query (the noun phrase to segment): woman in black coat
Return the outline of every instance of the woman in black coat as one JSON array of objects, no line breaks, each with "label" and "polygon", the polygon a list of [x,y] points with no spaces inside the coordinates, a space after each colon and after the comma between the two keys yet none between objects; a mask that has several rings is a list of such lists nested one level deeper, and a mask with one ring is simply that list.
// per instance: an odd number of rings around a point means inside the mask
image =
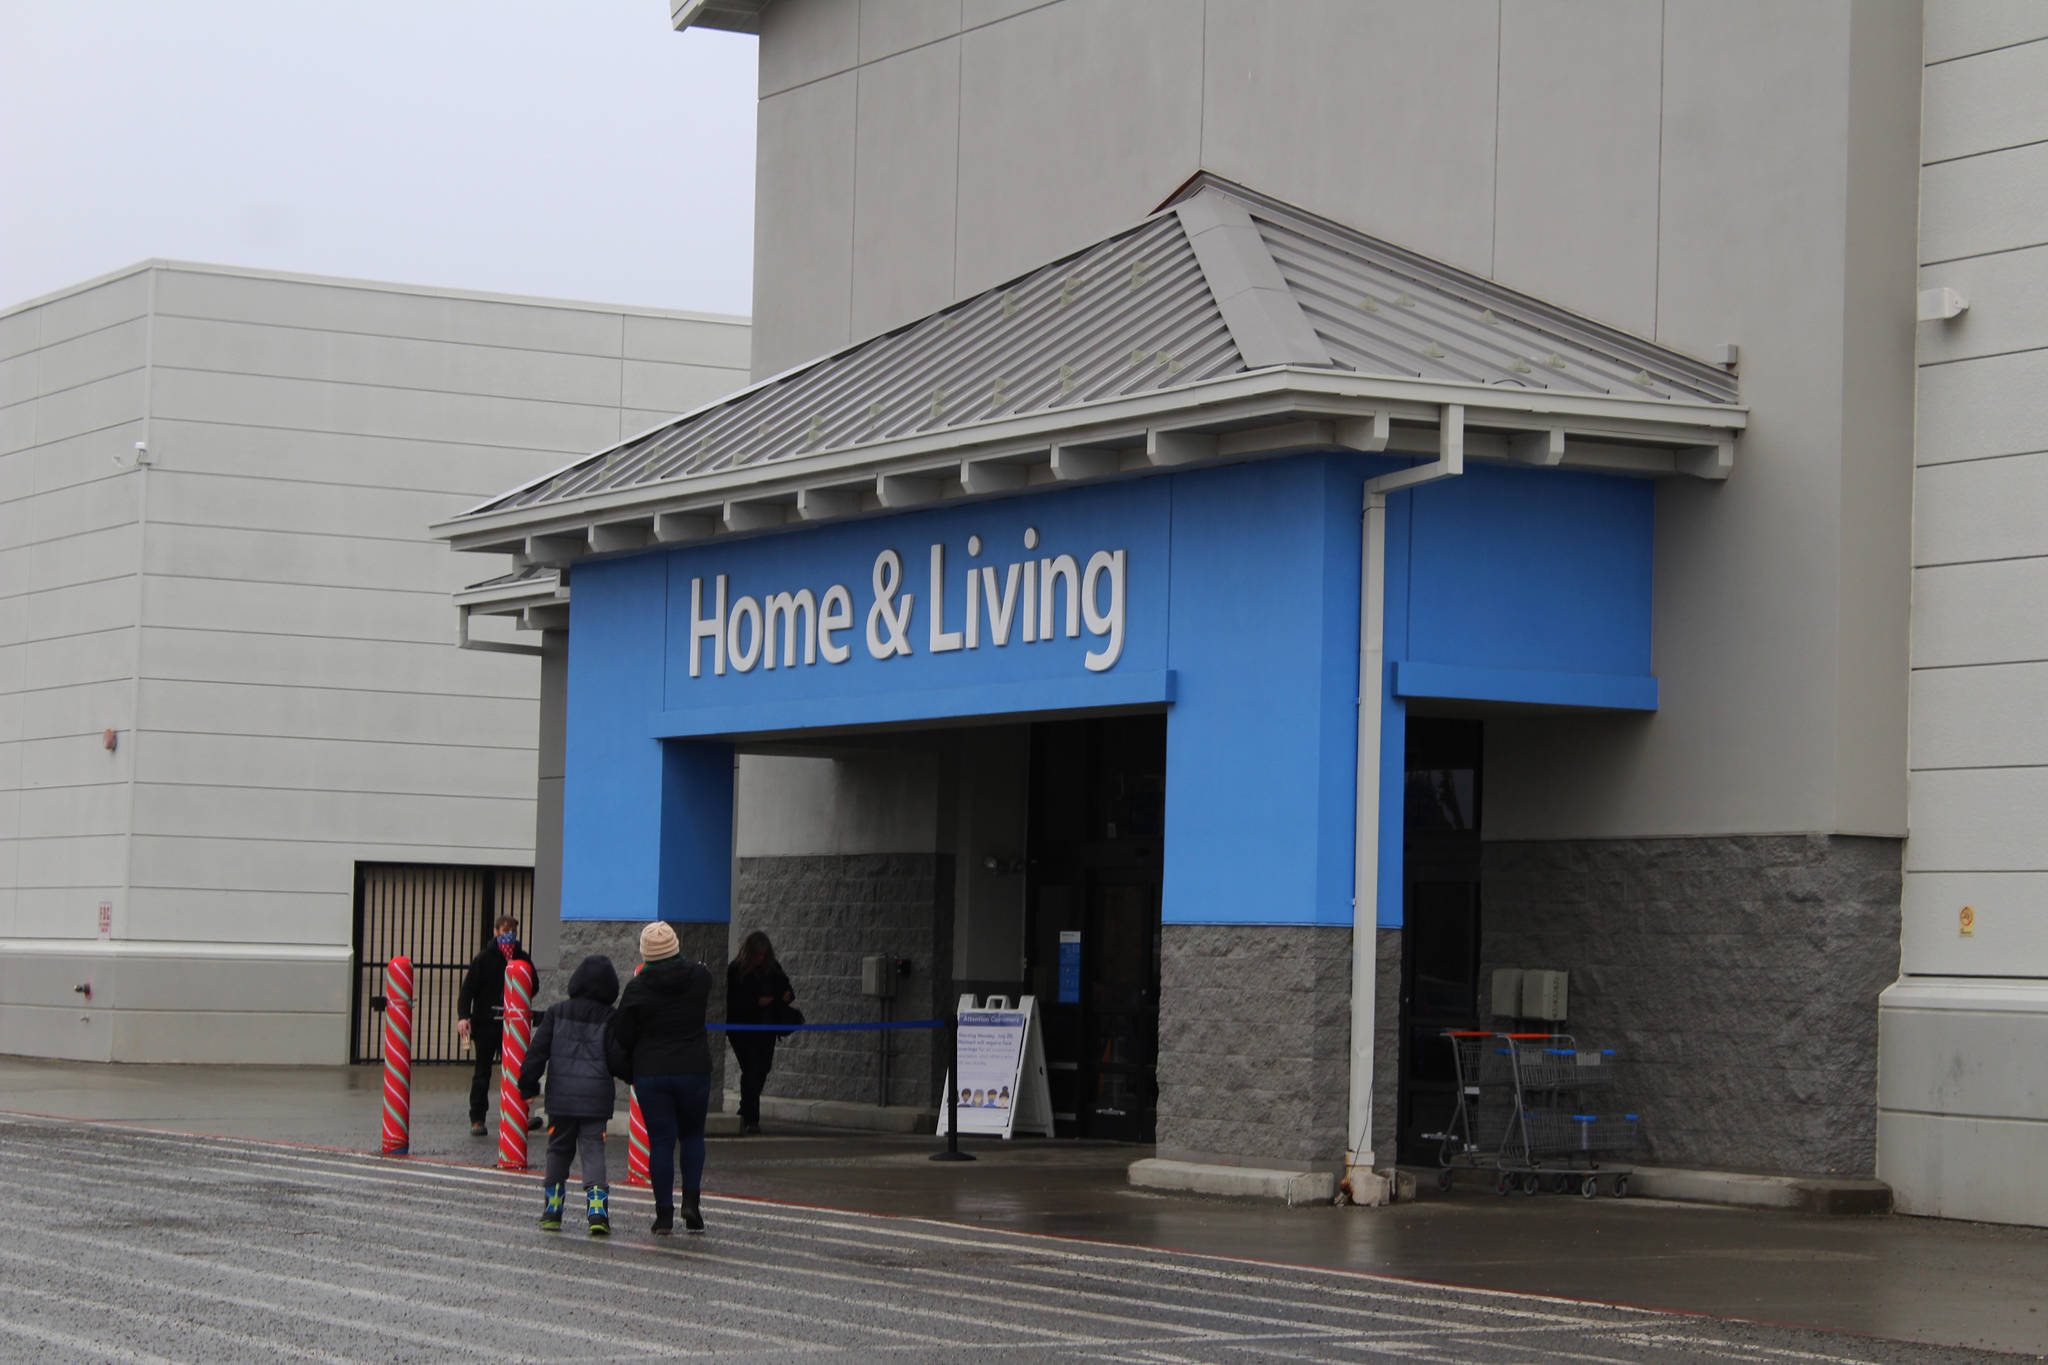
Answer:
[{"label": "woman in black coat", "polygon": [[[785,1010],[794,1003],[794,992],[774,953],[768,936],[758,929],[745,936],[737,956],[727,968],[727,1023],[770,1024],[789,1022]],[[770,1031],[729,1031],[726,1035],[741,1070],[739,1115],[743,1135],[760,1132],[760,1100],[764,1084],[772,1068],[777,1035]]]},{"label": "woman in black coat", "polygon": [[709,1104],[711,1061],[705,1017],[713,979],[705,965],[681,959],[678,937],[668,923],[656,922],[645,926],[639,939],[644,965],[626,986],[606,1034],[606,1058],[615,1075],[632,1082],[649,1135],[649,1176],[657,1208],[651,1231],[663,1236],[673,1232],[675,1159],[679,1143],[682,1157],[683,1214],[686,1230],[696,1235],[705,1229],[699,1202],[705,1156],[705,1119]]}]

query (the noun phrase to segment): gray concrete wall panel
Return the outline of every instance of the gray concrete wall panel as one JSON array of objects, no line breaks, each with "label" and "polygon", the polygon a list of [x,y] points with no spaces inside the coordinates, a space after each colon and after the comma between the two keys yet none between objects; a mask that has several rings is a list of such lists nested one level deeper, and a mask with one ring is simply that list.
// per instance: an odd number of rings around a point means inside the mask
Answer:
[{"label": "gray concrete wall panel", "polygon": [[622,362],[618,356],[591,356],[294,327],[166,316],[156,319],[155,363],[165,370],[202,370],[238,375],[258,375],[595,406],[617,406]]},{"label": "gray concrete wall panel", "polygon": [[[1924,289],[1946,286],[1957,289],[1973,305],[1965,318],[1919,329],[1919,358],[1924,367],[2048,346],[2048,245],[1923,267],[1919,286]],[[1923,384],[1931,377],[1931,370],[1922,370]]]},{"label": "gray concrete wall panel", "polygon": [[2048,38],[2048,13],[2034,0],[1927,0],[1925,18],[1925,60],[1931,64],[2019,43]]},{"label": "gray concrete wall panel", "polygon": [[1912,764],[1915,771],[2013,766],[2048,766],[2048,728],[2039,724],[2042,698],[2048,695],[2048,661],[1919,670],[1914,678],[1911,718]]},{"label": "gray concrete wall panel", "polygon": [[1925,263],[2040,245],[2048,236],[2048,142],[1931,165],[1923,170],[1920,254]]},{"label": "gray concrete wall panel", "polygon": [[742,755],[738,761],[736,796],[736,856],[742,859],[935,851],[939,846],[939,761],[936,754],[911,750],[884,750],[840,758]]},{"label": "gray concrete wall panel", "polygon": [[294,639],[288,651],[280,651],[276,639],[248,632],[149,628],[143,632],[143,676],[166,683],[216,681],[226,684],[291,686],[312,675],[328,688],[345,694],[354,691],[420,693],[443,691],[481,699],[529,699],[537,695],[534,670],[504,667],[504,657],[466,651],[449,661],[446,641],[428,643],[381,640]]},{"label": "gray concrete wall panel", "polygon": [[1967,364],[1937,365],[1924,368],[1919,378],[1919,464],[1926,465],[2048,450],[2048,350],[2032,350],[2016,354],[1990,356]]},{"label": "gray concrete wall panel", "polygon": [[680,319],[628,313],[624,318],[623,344],[625,358],[732,370],[740,373],[742,383],[751,363],[751,328],[745,318]]},{"label": "gray concrete wall panel", "polygon": [[151,285],[146,272],[137,269],[45,300],[37,308],[37,345],[48,347],[148,314]]},{"label": "gray concrete wall panel", "polygon": [[1491,273],[1495,233],[1494,201],[1502,13],[1496,0],[1453,0],[1420,6],[1393,0],[1309,0],[1284,6],[1208,5],[1199,149],[1155,140],[1145,169],[1176,182],[1199,166],[1470,271]]},{"label": "gray concrete wall panel", "polygon": [[624,410],[620,428],[622,436],[633,434],[654,421],[635,426],[629,413],[654,412],[672,416],[691,410],[745,386],[749,378],[749,371],[641,360],[625,361],[618,391]]},{"label": "gray concrete wall panel", "polygon": [[858,60],[865,65],[956,34],[961,28],[962,0],[867,0],[858,5]]},{"label": "gray concrete wall panel", "polygon": [[1588,5],[1570,0],[1523,0],[1500,7],[1499,128],[1490,274],[1502,283],[1554,300],[1572,299],[1572,308],[1641,336],[1655,336],[1657,327],[1659,177],[1663,24],[1661,8],[1620,0]]},{"label": "gray concrete wall panel", "polygon": [[1920,669],[2048,659],[2048,618],[2038,607],[2048,596],[2048,559],[2028,559],[1953,565],[1917,570],[1914,582],[1913,667]]},{"label": "gray concrete wall panel", "polygon": [[1194,74],[1202,70],[1204,11],[1202,0],[1067,0],[964,35],[958,120],[960,183],[955,297],[976,292],[1108,235],[1145,215],[1202,164],[1202,92]]},{"label": "gray concrete wall panel", "polygon": [[[857,76],[847,73],[763,99],[758,110],[752,372],[758,379],[851,341],[850,324]],[[834,5],[850,13],[852,6]]]},{"label": "gray concrete wall panel", "polygon": [[1901,835],[1905,789],[1913,482],[1914,364],[1914,308],[1917,214],[1919,109],[1913,97],[1921,82],[1921,18],[1918,0],[1851,7],[1847,215],[1844,238],[1844,303],[1840,334],[1844,380],[1841,425],[1840,555],[1836,573],[1837,656],[1833,672],[1836,758],[1831,829]]},{"label": "gray concrete wall panel", "polygon": [[852,69],[859,61],[860,0],[779,0],[762,11],[759,51],[759,93],[763,97]]},{"label": "gray concrete wall panel", "polygon": [[1925,78],[1922,156],[1930,164],[2048,140],[2048,42],[2034,41],[1928,67]]},{"label": "gray concrete wall panel", "polygon": [[851,336],[866,337],[933,312],[954,300],[955,209],[959,199],[961,46],[958,42],[942,42],[863,67],[859,73],[855,164],[863,169],[854,184]]},{"label": "gray concrete wall panel", "polygon": [[1914,546],[1915,564],[1921,567],[2048,556],[2048,523],[2041,510],[2048,507],[2048,451],[2009,458],[1925,467],[1918,472]]},{"label": "gray concrete wall panel", "polygon": [[2004,1178],[2003,1173],[2029,1170],[2038,1157],[2044,1137],[2042,1124],[1988,1117],[1886,1111],[1879,1118],[1883,1158],[1879,1173],[1894,1189],[1894,1209],[1902,1214],[2039,1226],[2048,1223],[2048,1183]]},{"label": "gray concrete wall panel", "polygon": [[[502,490],[560,467],[567,459],[561,451],[516,445],[498,446],[466,441],[438,441],[406,436],[372,436],[219,423],[169,420],[159,415],[149,423],[151,449],[162,469],[275,480],[288,484],[327,483],[338,492],[351,493],[355,487],[371,490],[406,490],[437,493],[468,506],[482,500],[476,489]],[[336,462],[344,462],[354,475],[353,487],[330,484]]]},{"label": "gray concrete wall panel", "polygon": [[[1913,977],[2000,978],[2018,971],[2048,977],[2048,920],[2037,908],[2048,901],[2048,872],[1943,872],[1912,869],[1909,858],[1903,908],[1902,960]],[[1972,934],[1961,934],[1960,911],[1965,905],[1973,910]]]},{"label": "gray concrete wall panel", "polygon": [[[1913,871],[2048,871],[2048,769],[2033,767],[2002,767],[1991,769],[1920,771],[1914,774],[1912,803],[1913,835],[1906,865]],[[2008,974],[2048,976],[2048,963],[2008,963]]]},{"label": "gray concrete wall panel", "polygon": [[528,349],[572,355],[619,356],[622,309],[598,305],[501,298],[418,287],[235,271],[207,271],[172,265],[158,271],[157,310],[160,317],[204,318],[377,336]]},{"label": "gray concrete wall panel", "polygon": [[37,393],[46,397],[84,384],[141,369],[147,360],[148,320],[139,318],[113,324],[66,341],[46,346],[33,354]]},{"label": "gray concrete wall panel", "polygon": [[244,421],[262,425],[376,436],[399,436],[511,446],[523,444],[580,455],[618,440],[617,406],[581,405],[266,376],[165,369],[154,376],[152,411],[170,418],[191,421]]},{"label": "gray concrete wall panel", "polygon": [[2048,1091],[2038,1059],[2048,1043],[2048,1016],[2013,1009],[1942,1010],[1943,1029],[1915,1027],[1926,1012],[1896,1008],[1885,1015],[1881,1049],[1881,1085],[1892,1107],[1932,1114],[1996,1114],[2004,1118],[2048,1124]]}]

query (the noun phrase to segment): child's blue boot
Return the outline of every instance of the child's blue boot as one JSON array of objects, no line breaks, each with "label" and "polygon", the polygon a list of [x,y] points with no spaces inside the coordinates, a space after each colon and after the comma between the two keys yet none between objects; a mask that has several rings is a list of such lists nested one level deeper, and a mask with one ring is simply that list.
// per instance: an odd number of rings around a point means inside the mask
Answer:
[{"label": "child's blue boot", "polygon": [[556,1232],[560,1231],[566,1191],[566,1184],[550,1184],[544,1186],[544,1209],[539,1221],[539,1227],[541,1231]]},{"label": "child's blue boot", "polygon": [[608,1236],[611,1230],[608,1213],[608,1186],[595,1186],[586,1189],[586,1208],[589,1236]]}]

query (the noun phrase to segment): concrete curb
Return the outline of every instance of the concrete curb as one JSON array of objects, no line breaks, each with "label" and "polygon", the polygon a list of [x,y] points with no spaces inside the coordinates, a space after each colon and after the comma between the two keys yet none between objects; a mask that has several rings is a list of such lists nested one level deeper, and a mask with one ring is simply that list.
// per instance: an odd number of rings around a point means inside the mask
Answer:
[{"label": "concrete curb", "polygon": [[1893,1200],[1891,1186],[1876,1179],[1764,1175],[1645,1166],[1636,1168],[1631,1180],[1631,1193],[1649,1198],[1711,1203],[1750,1208],[1781,1209],[1818,1214],[1850,1216],[1884,1215],[1892,1212]]},{"label": "concrete curb", "polygon": [[[1630,1167],[1629,1197],[1711,1204],[1752,1209],[1772,1209],[1835,1216],[1868,1216],[1890,1214],[1894,1203],[1889,1185],[1876,1179],[1812,1176],[1781,1176],[1649,1166]],[[1459,1187],[1492,1190],[1498,1174],[1486,1168],[1459,1168],[1454,1179]],[[1418,1186],[1434,1190],[1438,1172],[1424,1168],[1412,1168]]]},{"label": "concrete curb", "polygon": [[1330,1203],[1336,1193],[1336,1175],[1326,1172],[1303,1172],[1188,1162],[1147,1157],[1132,1163],[1128,1171],[1129,1184],[1136,1187],[1246,1198],[1279,1200],[1291,1206]]}]

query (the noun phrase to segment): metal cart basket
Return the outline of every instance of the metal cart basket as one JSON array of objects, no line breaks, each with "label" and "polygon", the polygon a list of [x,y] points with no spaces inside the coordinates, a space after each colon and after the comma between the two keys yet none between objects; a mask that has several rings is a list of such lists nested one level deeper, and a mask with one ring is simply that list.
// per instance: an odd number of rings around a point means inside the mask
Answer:
[{"label": "metal cart basket", "polygon": [[1576,1187],[1585,1198],[1595,1197],[1604,1178],[1615,1197],[1625,1196],[1632,1167],[1608,1163],[1606,1159],[1635,1150],[1639,1137],[1639,1116],[1592,1103],[1613,1089],[1613,1050],[1580,1048],[1572,1035],[1448,1030],[1444,1035],[1454,1051],[1459,1093],[1452,1117],[1441,1135],[1439,1189],[1448,1189],[1458,1167],[1494,1169],[1498,1194],[1516,1190],[1532,1196],[1547,1186],[1560,1194]]}]

